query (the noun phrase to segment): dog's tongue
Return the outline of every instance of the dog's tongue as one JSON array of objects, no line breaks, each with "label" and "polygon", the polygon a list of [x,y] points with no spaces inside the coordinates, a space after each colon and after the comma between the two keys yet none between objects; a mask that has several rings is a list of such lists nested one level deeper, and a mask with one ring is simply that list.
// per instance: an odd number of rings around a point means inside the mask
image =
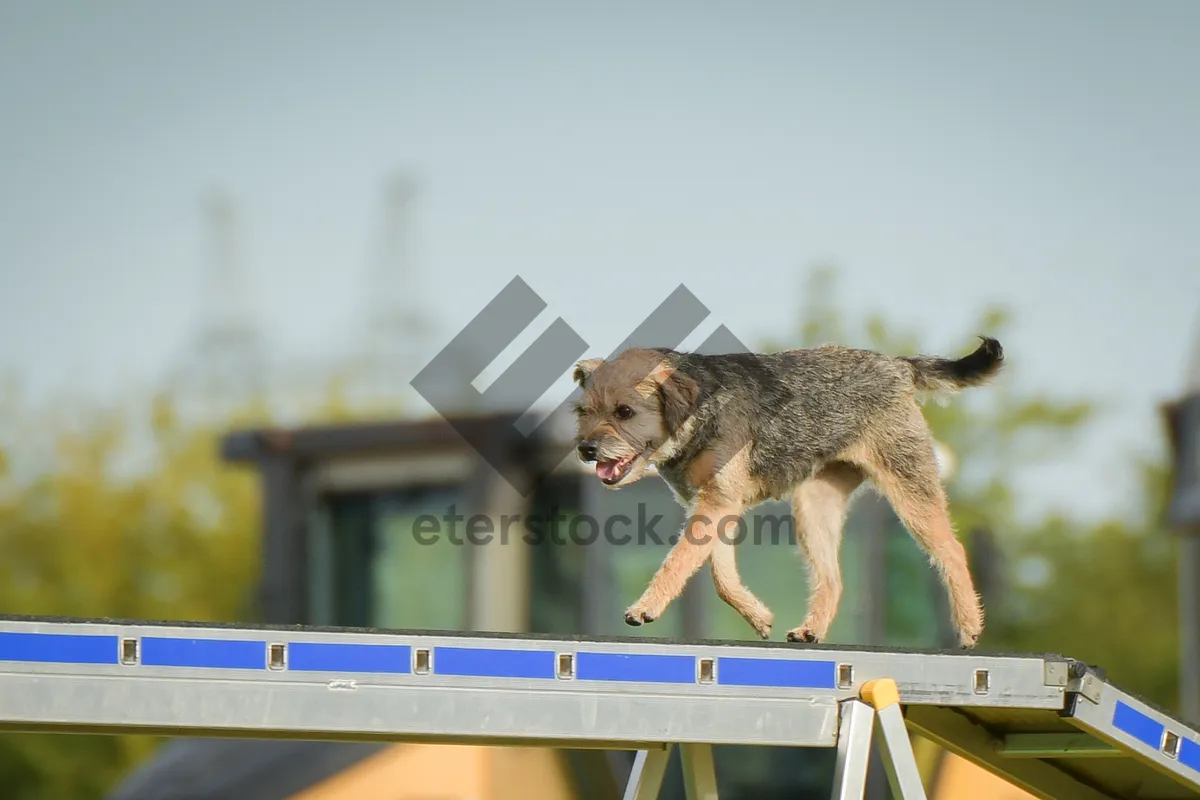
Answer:
[{"label": "dog's tongue", "polygon": [[608,462],[597,462],[596,469],[597,476],[602,480],[611,480],[618,472],[621,461],[610,461]]}]

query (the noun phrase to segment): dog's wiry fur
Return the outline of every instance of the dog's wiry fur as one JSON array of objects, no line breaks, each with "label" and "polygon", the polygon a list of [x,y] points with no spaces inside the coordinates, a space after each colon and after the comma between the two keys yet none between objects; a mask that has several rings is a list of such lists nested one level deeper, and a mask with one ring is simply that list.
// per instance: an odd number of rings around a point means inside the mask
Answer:
[{"label": "dog's wiry fur", "polygon": [[577,408],[579,457],[596,463],[597,475],[613,489],[643,478],[651,464],[690,513],[685,529],[642,595],[626,612],[626,621],[634,626],[655,621],[708,560],[718,595],[741,614],[764,639],[770,635],[773,614],[741,581],[734,558],[738,517],[766,499],[790,499],[800,545],[808,565],[810,593],[806,620],[787,634],[789,641],[823,641],[835,616],[842,591],[839,551],[849,497],[867,480],[883,494],[940,573],[950,597],[953,620],[963,647],[973,647],[983,629],[983,614],[963,549],[952,528],[929,430],[918,404],[925,394],[945,394],[988,382],[1002,367],[1003,351],[997,341],[986,337],[978,350],[958,360],[930,356],[892,357],[866,350],[832,346],[764,354],[701,355],[665,349],[629,349],[611,360],[591,359],[578,363],[573,378],[584,388]]}]

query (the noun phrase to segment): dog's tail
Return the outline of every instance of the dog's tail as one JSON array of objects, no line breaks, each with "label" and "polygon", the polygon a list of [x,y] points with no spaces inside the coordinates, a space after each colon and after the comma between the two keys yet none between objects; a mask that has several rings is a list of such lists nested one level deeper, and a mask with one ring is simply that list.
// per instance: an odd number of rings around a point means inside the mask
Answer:
[{"label": "dog's tail", "polygon": [[998,340],[988,337],[981,337],[982,343],[974,352],[957,360],[934,356],[922,355],[900,358],[910,365],[913,371],[913,382],[917,391],[935,394],[953,393],[962,389],[986,384],[998,374],[1004,363],[1003,350]]}]

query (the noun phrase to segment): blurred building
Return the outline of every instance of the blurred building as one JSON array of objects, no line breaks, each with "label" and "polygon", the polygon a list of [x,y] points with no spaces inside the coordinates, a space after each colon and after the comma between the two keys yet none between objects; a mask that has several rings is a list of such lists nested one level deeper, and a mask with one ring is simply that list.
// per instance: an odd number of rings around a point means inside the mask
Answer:
[{"label": "blurred building", "polygon": [[[234,432],[223,443],[225,458],[258,471],[263,495],[263,577],[260,596],[261,622],[293,624],[749,640],[756,635],[741,618],[717,599],[705,569],[662,619],[644,628],[627,627],[622,613],[661,562],[685,515],[659,480],[645,480],[616,493],[607,490],[571,456],[569,428],[529,441],[514,428],[515,416],[494,415],[459,421],[471,440],[487,449],[485,459],[445,420]],[[114,792],[112,800],[240,798],[398,800],[437,797],[447,800],[604,800],[621,797],[633,753],[514,748],[199,740],[177,740]],[[855,502],[843,550],[844,600],[831,640],[927,648],[952,643],[940,582],[887,505],[868,493]],[[781,504],[757,509],[738,559],[745,581],[776,613],[779,631],[800,622],[806,609],[806,582],[789,511]],[[834,751],[727,746],[714,754],[723,798],[762,799],[829,795]],[[1018,797],[964,761],[943,758],[935,748],[917,747],[930,778],[943,772],[945,789],[932,797],[960,797],[967,786],[978,800]],[[479,514],[498,522],[490,543],[466,536],[467,520]],[[557,521],[556,527],[514,528],[503,542],[498,521],[504,516]],[[663,800],[683,799],[683,785],[677,761],[663,790]],[[525,500],[503,475],[530,476],[538,488]],[[881,768],[876,768],[870,797],[889,797]],[[605,536],[588,521],[631,520]]]}]

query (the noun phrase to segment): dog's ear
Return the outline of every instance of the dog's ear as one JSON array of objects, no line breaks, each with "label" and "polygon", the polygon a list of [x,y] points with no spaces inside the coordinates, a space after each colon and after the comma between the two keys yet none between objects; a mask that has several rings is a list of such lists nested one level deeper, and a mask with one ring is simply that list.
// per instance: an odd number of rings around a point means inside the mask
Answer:
[{"label": "dog's ear", "polygon": [[691,378],[676,371],[664,382],[660,385],[659,392],[663,408],[664,420],[667,429],[672,435],[683,426],[695,411],[699,394],[699,385]]},{"label": "dog's ear", "polygon": [[573,374],[573,380],[581,387],[594,370],[604,363],[604,359],[599,358],[580,360],[575,366]]},{"label": "dog's ear", "polygon": [[663,421],[670,436],[680,429],[690,416],[695,412],[699,393],[699,386],[693,379],[682,373],[664,361],[660,363],[646,379],[657,393],[662,407]]}]

